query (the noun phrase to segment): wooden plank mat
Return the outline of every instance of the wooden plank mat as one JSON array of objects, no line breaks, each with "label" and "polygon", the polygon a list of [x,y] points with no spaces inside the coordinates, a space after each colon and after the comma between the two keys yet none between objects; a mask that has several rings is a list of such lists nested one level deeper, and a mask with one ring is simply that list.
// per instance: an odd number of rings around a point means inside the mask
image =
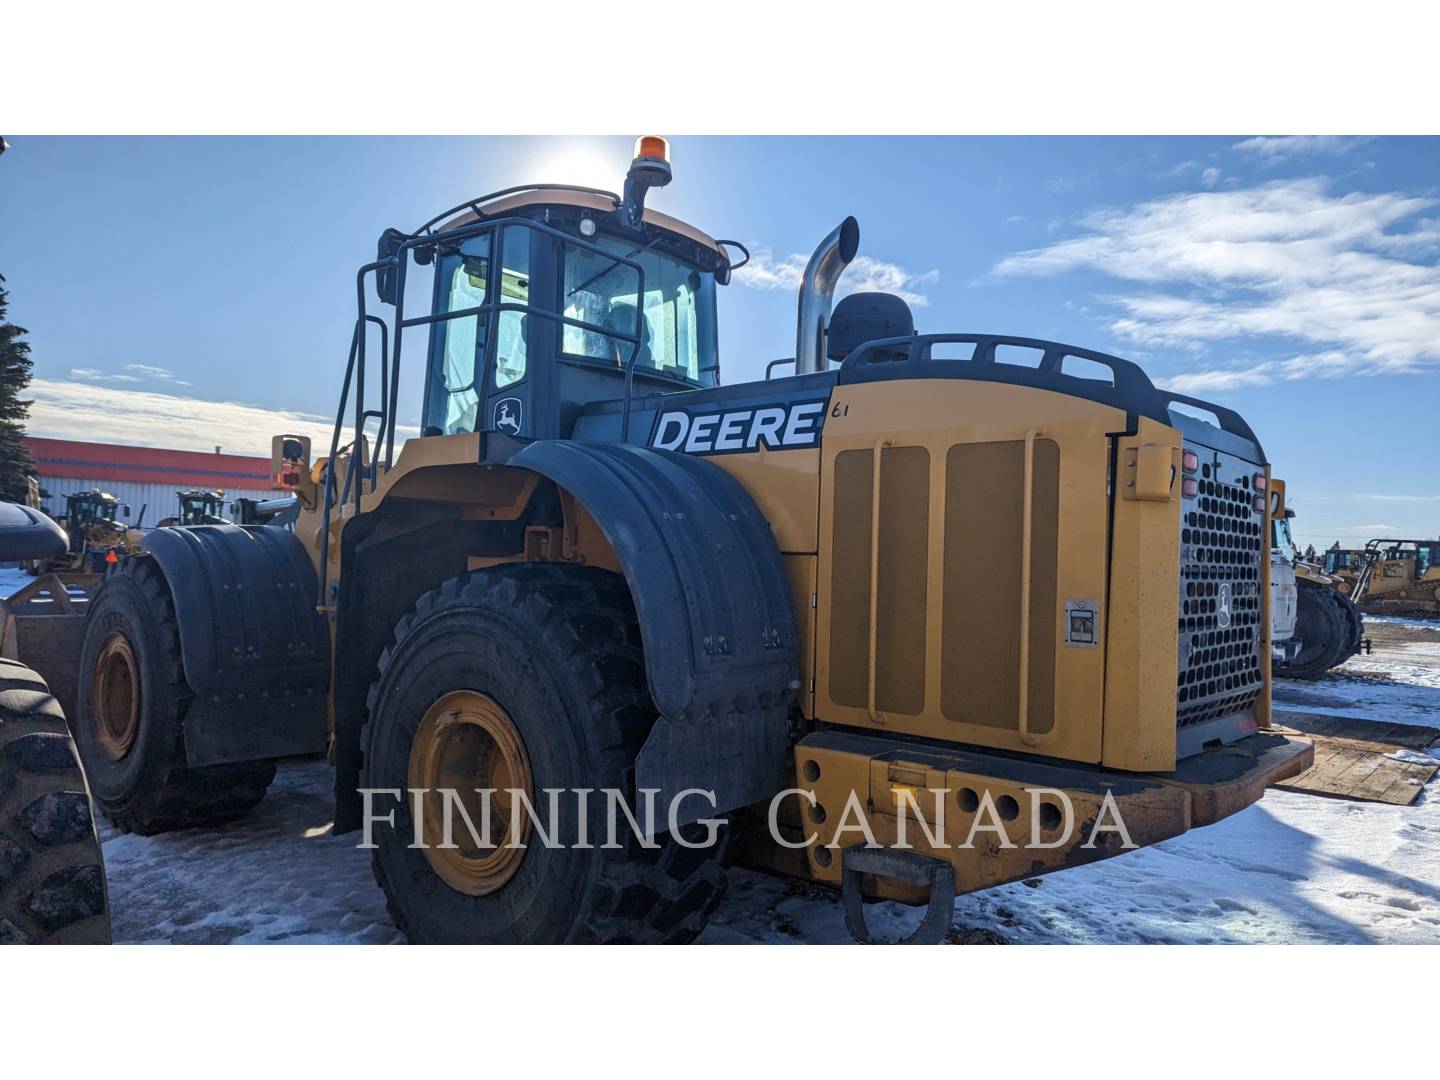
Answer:
[{"label": "wooden plank mat", "polygon": [[1274,718],[1285,726],[1310,734],[1424,751],[1440,738],[1440,728],[1418,725],[1402,724],[1308,712],[1276,707],[1273,711]]},{"label": "wooden plank mat", "polygon": [[1281,731],[1309,737],[1315,743],[1315,762],[1310,770],[1275,786],[1316,794],[1407,806],[1417,798],[1423,786],[1440,771],[1440,758],[1432,765],[1398,761],[1387,756],[1399,750],[1423,752],[1440,737],[1440,729],[1278,709],[1273,713]]}]

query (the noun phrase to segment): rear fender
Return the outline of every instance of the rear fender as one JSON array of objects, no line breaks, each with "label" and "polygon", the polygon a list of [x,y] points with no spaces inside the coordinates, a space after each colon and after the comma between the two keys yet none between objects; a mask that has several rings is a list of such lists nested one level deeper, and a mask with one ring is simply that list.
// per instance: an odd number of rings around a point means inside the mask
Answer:
[{"label": "rear fender", "polygon": [[145,556],[153,559],[167,579],[173,600],[185,676],[195,696],[185,719],[186,758],[191,766],[264,759],[323,751],[326,747],[325,705],[330,673],[328,633],[324,618],[316,612],[317,577],[303,546],[292,533],[279,528],[211,525],[157,529],[145,536]]}]

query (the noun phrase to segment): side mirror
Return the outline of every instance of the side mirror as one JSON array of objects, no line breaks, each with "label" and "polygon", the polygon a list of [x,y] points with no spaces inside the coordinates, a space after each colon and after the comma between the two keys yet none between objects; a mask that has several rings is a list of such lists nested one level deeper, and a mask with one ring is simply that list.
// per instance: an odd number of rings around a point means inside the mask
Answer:
[{"label": "side mirror", "polygon": [[[376,270],[375,282],[378,298],[385,304],[396,305],[398,297],[398,282],[399,278],[397,266],[391,265]],[[394,228],[387,228],[377,242],[377,262],[394,259],[406,238],[405,234]]]}]

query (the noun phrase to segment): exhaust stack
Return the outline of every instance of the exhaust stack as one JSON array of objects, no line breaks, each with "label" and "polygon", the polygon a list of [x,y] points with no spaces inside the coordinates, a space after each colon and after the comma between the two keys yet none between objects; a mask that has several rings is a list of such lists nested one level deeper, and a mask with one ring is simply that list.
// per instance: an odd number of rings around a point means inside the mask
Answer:
[{"label": "exhaust stack", "polygon": [[834,289],[842,272],[855,256],[859,242],[859,226],[855,217],[849,216],[816,248],[807,265],[799,288],[795,372],[801,374],[823,370],[826,365],[824,339],[831,309]]}]

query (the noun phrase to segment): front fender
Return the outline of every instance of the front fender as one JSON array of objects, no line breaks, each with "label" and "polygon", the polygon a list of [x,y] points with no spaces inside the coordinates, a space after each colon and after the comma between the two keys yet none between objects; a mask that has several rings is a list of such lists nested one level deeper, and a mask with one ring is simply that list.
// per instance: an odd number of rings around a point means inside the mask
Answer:
[{"label": "front fender", "polygon": [[654,787],[672,795],[689,786],[715,792],[718,812],[768,797],[783,784],[789,706],[797,685],[797,633],[787,574],[770,526],[740,482],[712,463],[682,454],[627,445],[538,440],[510,459],[509,464],[534,471],[560,485],[588,510],[614,551],[630,587],[643,637],[648,686],[660,717],[637,760],[637,787]]}]

